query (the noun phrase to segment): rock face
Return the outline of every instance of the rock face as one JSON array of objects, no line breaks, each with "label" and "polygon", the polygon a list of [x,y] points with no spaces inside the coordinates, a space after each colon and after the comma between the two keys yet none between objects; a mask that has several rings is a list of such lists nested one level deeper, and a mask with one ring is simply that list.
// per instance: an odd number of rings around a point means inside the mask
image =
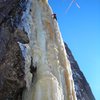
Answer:
[{"label": "rock face", "polygon": [[19,28],[15,25],[18,24],[17,19],[18,17],[20,20],[21,15],[19,15],[19,13],[21,10],[21,6],[19,5],[21,2],[19,4],[19,0],[0,0],[0,100],[21,100],[22,92],[22,91],[25,87],[26,81],[25,83],[24,77],[25,73],[24,72],[24,64],[25,66],[24,58],[23,58],[21,50],[19,46],[18,42],[25,43],[29,43],[29,40],[26,34],[25,35],[25,31],[18,29]]},{"label": "rock face", "polygon": [[17,7],[18,3],[20,0],[12,0],[14,1],[10,0],[0,0],[0,25],[4,20],[4,19],[8,18],[7,19],[10,17],[12,16],[9,16],[9,13],[14,9]]},{"label": "rock face", "polygon": [[68,58],[70,62],[73,75],[73,76],[75,87],[77,98],[77,100],[95,100],[94,96],[93,95],[89,85],[83,74],[79,68],[79,67],[72,54],[66,43],[65,44],[65,48],[68,55]]}]

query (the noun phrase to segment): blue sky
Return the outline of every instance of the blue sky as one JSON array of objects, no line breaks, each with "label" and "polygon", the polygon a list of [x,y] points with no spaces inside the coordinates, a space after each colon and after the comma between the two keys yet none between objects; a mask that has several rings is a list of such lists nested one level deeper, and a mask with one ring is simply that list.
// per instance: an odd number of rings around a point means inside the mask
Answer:
[{"label": "blue sky", "polygon": [[94,95],[96,99],[96,100],[100,100],[100,0],[76,0],[80,6],[80,8],[79,10],[75,4],[73,4],[67,13],[66,10],[71,1],[72,0],[49,0],[49,2],[55,14],[56,12],[57,16],[57,17],[60,29],[64,40],[68,45],[72,52],[80,67],[80,68],[84,74],[88,82],[89,83]]}]

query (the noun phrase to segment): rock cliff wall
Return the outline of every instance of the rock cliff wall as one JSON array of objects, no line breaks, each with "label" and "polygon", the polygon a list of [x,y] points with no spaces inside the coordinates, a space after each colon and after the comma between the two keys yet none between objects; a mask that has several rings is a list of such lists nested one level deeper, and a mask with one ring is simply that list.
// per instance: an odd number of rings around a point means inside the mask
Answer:
[{"label": "rock cliff wall", "polygon": [[23,29],[17,27],[17,24],[19,24],[23,9],[23,6],[22,8],[21,3],[24,1],[14,0],[0,0],[0,100],[21,100],[22,96],[22,90],[25,88],[26,84],[25,80],[24,79],[24,74],[25,76],[24,69],[25,69],[24,66],[25,66],[24,57],[22,55],[22,51],[21,53],[20,47],[18,43],[18,42],[25,43],[29,43],[29,41],[28,37]]},{"label": "rock cliff wall", "polygon": [[68,58],[70,62],[73,75],[73,76],[75,87],[77,98],[77,100],[95,100],[94,96],[87,81],[85,78],[78,65],[71,52],[66,43],[65,44],[65,48],[68,55]]}]

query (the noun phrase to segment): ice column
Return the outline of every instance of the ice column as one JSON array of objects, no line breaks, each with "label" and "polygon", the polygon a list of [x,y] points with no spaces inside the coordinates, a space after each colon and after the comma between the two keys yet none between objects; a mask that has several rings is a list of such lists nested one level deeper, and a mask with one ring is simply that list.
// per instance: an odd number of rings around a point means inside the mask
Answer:
[{"label": "ice column", "polygon": [[30,43],[25,47],[27,47],[26,57],[26,61],[25,59],[26,64],[25,68],[26,72],[28,72],[30,64],[30,61],[29,61],[32,56],[33,59],[33,66],[37,67],[36,75],[34,77],[33,83],[31,80],[32,76],[29,72],[29,74],[26,73],[26,77],[25,77],[27,85],[27,86],[23,94],[23,100],[77,100],[74,88],[74,83],[72,78],[72,74],[69,61],[68,61],[66,52],[65,51],[64,45],[58,25],[55,19],[52,18],[52,13],[53,13],[49,5],[47,0],[30,0],[29,3],[29,5],[31,5],[26,7],[32,10],[28,10],[27,13],[25,12],[26,17],[22,19],[25,20],[25,23],[22,23],[26,25],[27,26],[24,26],[27,31],[28,29],[28,34],[30,41]]}]

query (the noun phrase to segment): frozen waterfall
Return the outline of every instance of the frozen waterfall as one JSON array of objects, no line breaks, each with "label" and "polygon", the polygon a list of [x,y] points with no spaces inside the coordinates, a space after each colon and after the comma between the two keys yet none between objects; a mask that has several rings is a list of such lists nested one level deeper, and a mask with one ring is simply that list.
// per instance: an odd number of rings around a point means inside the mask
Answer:
[{"label": "frozen waterfall", "polygon": [[[22,25],[25,29],[27,31],[30,42],[29,44],[25,45],[20,44],[21,49],[25,58],[25,72],[26,88],[23,94],[23,100],[77,100],[74,88],[74,83],[72,78],[72,74],[69,61],[68,61],[66,52],[65,51],[64,45],[58,25],[55,19],[52,18],[52,13],[53,13],[49,5],[47,0],[29,0],[27,4],[27,8],[25,12],[23,12],[22,23]],[[31,59],[32,57],[33,66],[37,68],[34,78],[30,72]],[[33,82],[32,80],[33,77]]]}]

